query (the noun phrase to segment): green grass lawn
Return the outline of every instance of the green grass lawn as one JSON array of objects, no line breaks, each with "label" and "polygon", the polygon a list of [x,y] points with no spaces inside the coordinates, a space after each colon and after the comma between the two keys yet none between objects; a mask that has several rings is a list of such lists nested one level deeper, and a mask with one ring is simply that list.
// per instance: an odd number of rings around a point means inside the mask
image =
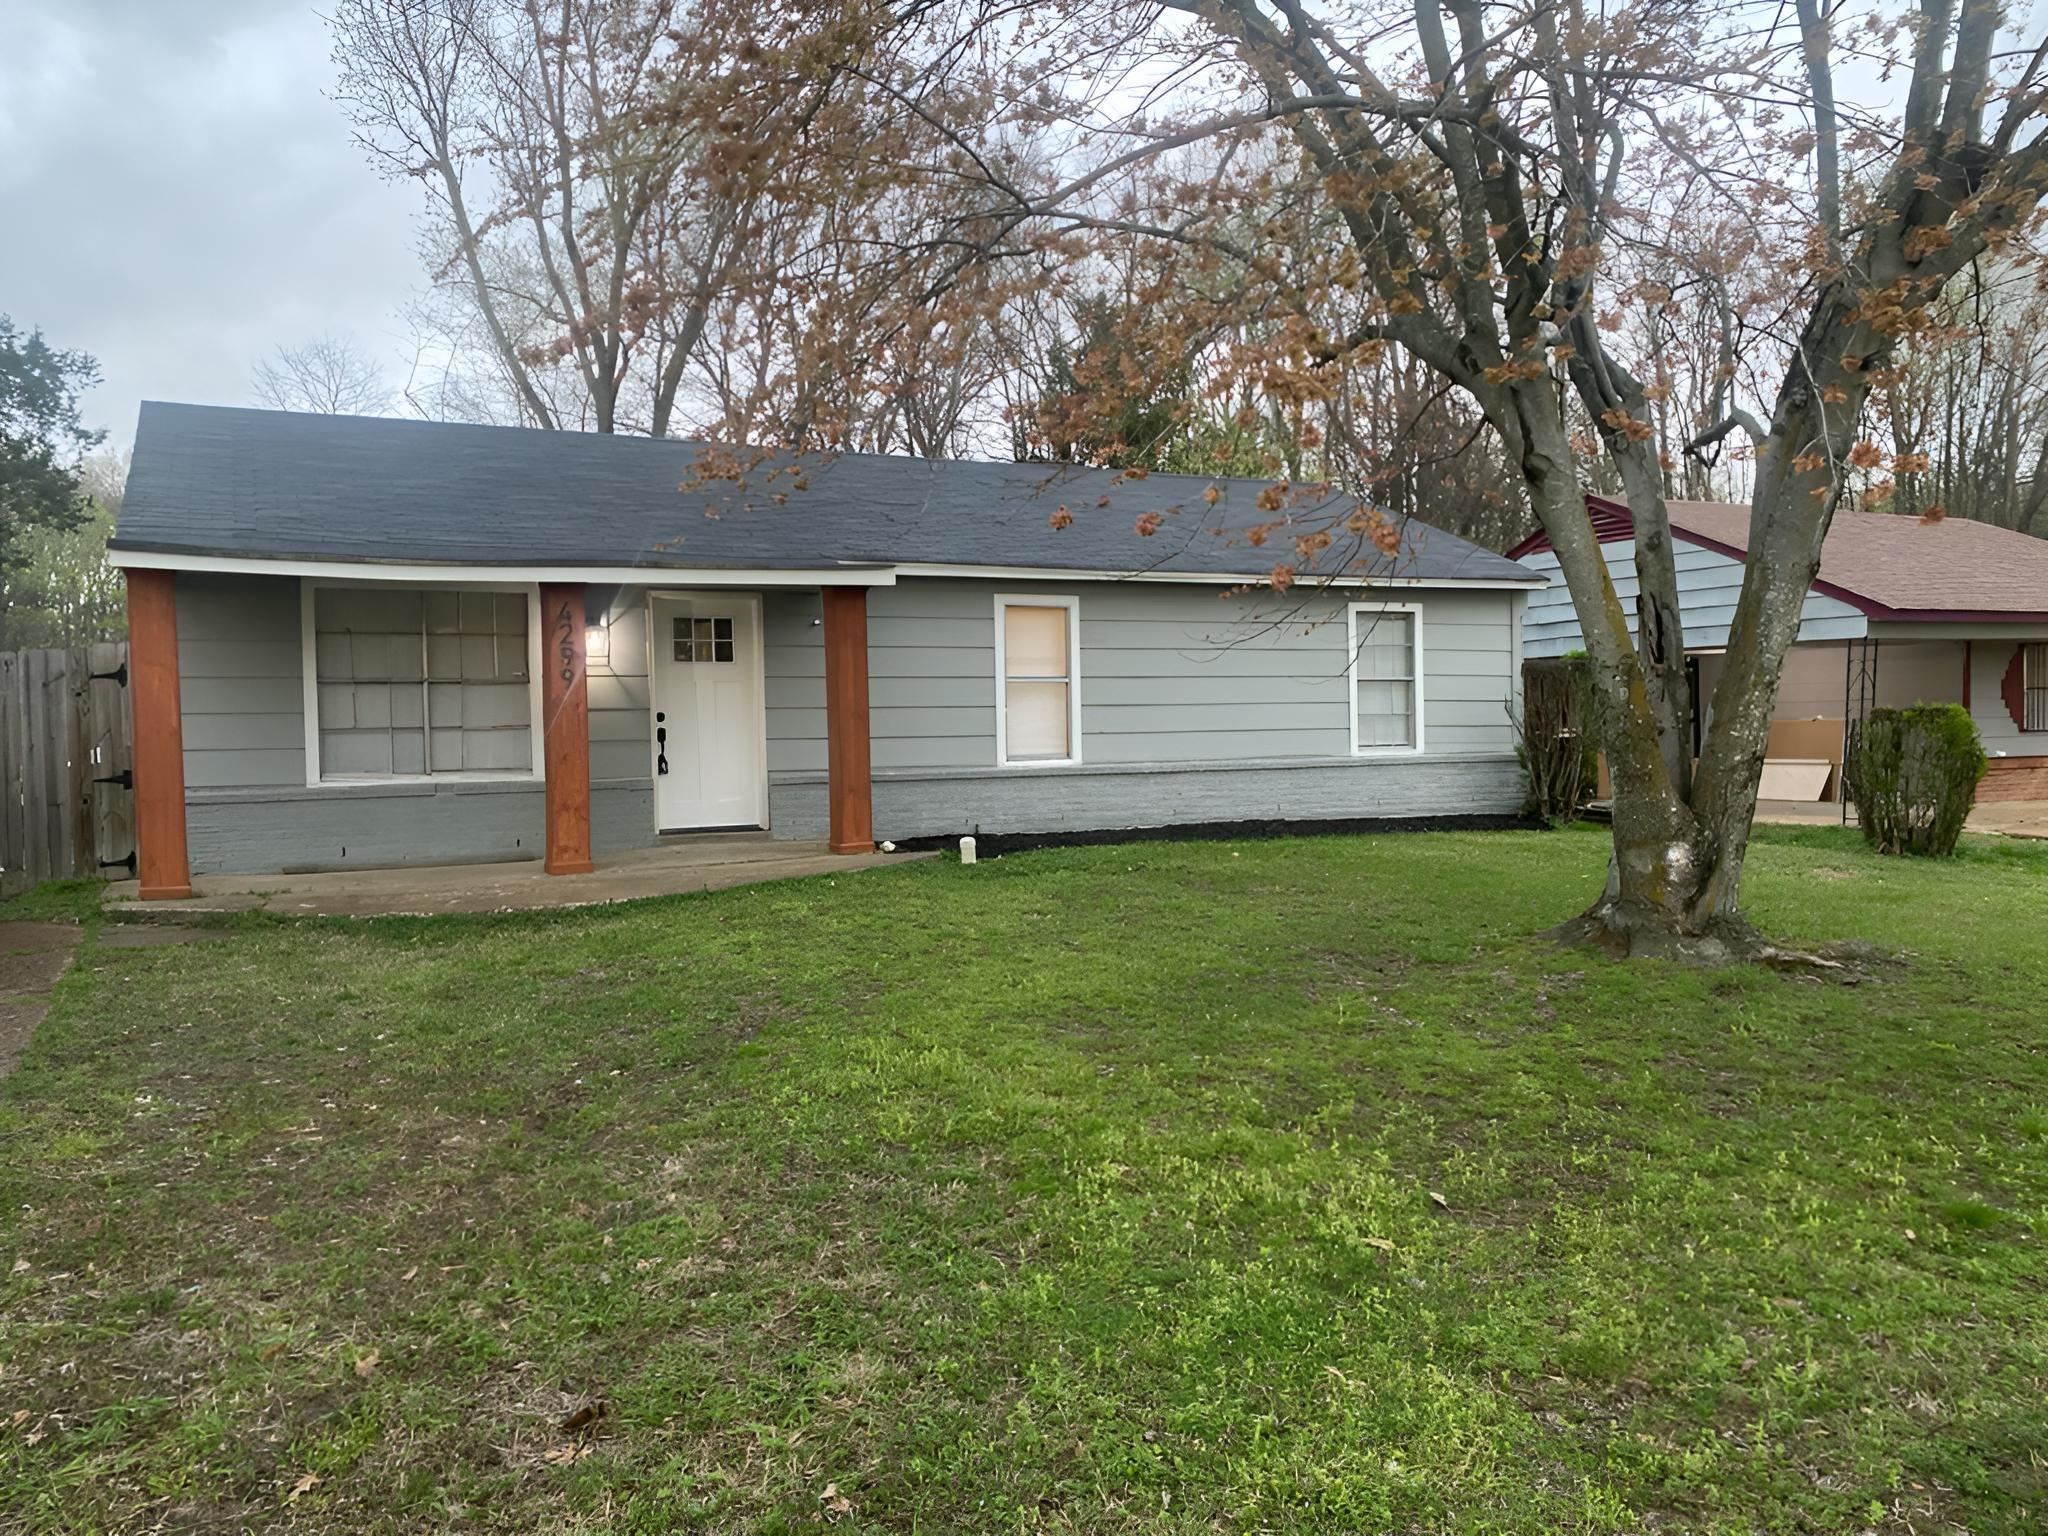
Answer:
[{"label": "green grass lawn", "polygon": [[[1795,943],[1861,937],[1897,953],[1855,988],[1751,970],[1705,973],[1560,951],[1529,936],[1592,898],[1605,841],[1585,830],[1102,848],[939,863],[566,915],[304,924],[246,918],[227,941],[139,952],[88,944],[0,1103],[0,1530],[961,1531],[2040,1531],[2048,1502],[2048,848],[1976,843],[1953,865],[1880,860],[1838,832],[1763,833],[1748,878],[1759,924]],[[603,1401],[592,1427],[560,1429],[576,1406]]]}]

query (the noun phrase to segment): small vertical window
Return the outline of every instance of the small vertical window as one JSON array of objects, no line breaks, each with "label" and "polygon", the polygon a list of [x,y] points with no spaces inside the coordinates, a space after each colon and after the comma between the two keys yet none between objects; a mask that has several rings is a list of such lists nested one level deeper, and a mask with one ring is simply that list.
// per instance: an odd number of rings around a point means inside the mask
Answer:
[{"label": "small vertical window", "polygon": [[999,760],[1004,764],[1067,762],[1079,760],[1075,660],[1076,607],[1072,601],[998,598],[997,603],[999,642]]},{"label": "small vertical window", "polygon": [[1354,751],[1361,753],[1420,750],[1422,744],[1420,612],[1415,609],[1360,604],[1350,609],[1351,663]]},{"label": "small vertical window", "polygon": [[2048,642],[2031,642],[2023,646],[2023,690],[2022,729],[2028,731],[2048,731]]}]

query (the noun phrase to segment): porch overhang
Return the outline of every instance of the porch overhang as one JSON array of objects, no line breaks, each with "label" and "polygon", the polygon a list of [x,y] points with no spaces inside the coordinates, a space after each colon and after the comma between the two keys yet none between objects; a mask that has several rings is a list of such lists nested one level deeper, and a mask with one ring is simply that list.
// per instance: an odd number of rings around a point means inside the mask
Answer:
[{"label": "porch overhang", "polygon": [[[256,556],[188,549],[155,549],[116,539],[108,543],[108,561],[117,568],[217,574],[309,577],[325,582],[424,585],[578,583],[590,586],[632,586],[686,590],[717,588],[859,588],[895,586],[901,578],[1197,585],[1212,587],[1257,587],[1272,580],[1272,570],[1242,572],[1168,569],[1122,570],[1088,567],[972,565],[856,560],[787,565],[697,567],[659,563],[604,565],[398,561],[290,555]],[[1297,574],[1296,587],[1534,591],[1548,585],[1546,577],[1406,576],[1390,570]]]},{"label": "porch overhang", "polygon": [[573,583],[586,585],[649,586],[696,589],[713,587],[813,589],[834,586],[892,586],[897,581],[895,566],[864,563],[762,567],[698,567],[644,564],[632,566],[418,562],[296,557],[253,557],[191,551],[139,548],[114,540],[108,545],[108,561],[117,568],[217,574],[308,577],[327,582],[401,583],[446,586],[468,583],[510,584]]}]

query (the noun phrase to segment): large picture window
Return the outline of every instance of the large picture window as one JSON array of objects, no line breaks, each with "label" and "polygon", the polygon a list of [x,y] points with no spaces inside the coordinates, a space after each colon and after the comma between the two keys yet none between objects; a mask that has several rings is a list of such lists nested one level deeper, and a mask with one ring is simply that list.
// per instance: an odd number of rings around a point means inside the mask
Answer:
[{"label": "large picture window", "polygon": [[1078,606],[1075,599],[1060,597],[1015,597],[1004,595],[996,598],[997,722],[998,763],[1003,766],[1077,762],[1081,760],[1078,658]]},{"label": "large picture window", "polygon": [[314,588],[309,615],[317,741],[316,777],[323,781],[463,775],[501,776],[531,773],[533,765],[529,595],[523,592],[396,588]]},{"label": "large picture window", "polygon": [[1422,682],[1423,678],[1422,615],[1418,606],[1393,604],[1354,604],[1349,609],[1350,685],[1354,753],[1420,752],[1423,746]]}]

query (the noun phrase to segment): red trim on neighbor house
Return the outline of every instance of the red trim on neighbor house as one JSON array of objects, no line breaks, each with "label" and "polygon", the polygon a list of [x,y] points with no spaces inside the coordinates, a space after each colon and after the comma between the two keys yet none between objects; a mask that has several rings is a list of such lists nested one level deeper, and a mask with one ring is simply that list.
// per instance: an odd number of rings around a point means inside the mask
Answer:
[{"label": "red trim on neighbor house", "polygon": [[830,587],[823,589],[823,627],[827,720],[829,847],[835,853],[865,853],[873,851],[867,593],[864,587]]},{"label": "red trim on neighbor house", "polygon": [[144,900],[180,899],[192,896],[188,855],[181,702],[174,575],[171,571],[132,569],[126,572],[134,793],[140,897]]},{"label": "red trim on neighbor house", "polygon": [[2025,645],[2015,644],[2013,656],[2001,680],[2001,697],[2016,727],[2025,731],[2024,666]]},{"label": "red trim on neighbor house", "polygon": [[[1590,519],[1599,542],[1604,544],[1633,538],[1633,514],[1626,505],[1604,497],[1589,495],[1585,499]],[[1547,533],[1540,528],[1506,552],[1506,559],[1519,560],[1523,555],[1549,550],[1551,546]]]},{"label": "red trim on neighbor house", "polygon": [[1965,711],[1971,710],[1972,697],[1973,641],[1966,637],[1963,642],[1963,664],[1961,698],[1961,704]]},{"label": "red trim on neighbor house", "polygon": [[584,874],[595,869],[591,854],[589,730],[585,588],[582,583],[541,583],[538,591],[542,626],[541,656],[545,806],[544,869],[552,875]]}]

